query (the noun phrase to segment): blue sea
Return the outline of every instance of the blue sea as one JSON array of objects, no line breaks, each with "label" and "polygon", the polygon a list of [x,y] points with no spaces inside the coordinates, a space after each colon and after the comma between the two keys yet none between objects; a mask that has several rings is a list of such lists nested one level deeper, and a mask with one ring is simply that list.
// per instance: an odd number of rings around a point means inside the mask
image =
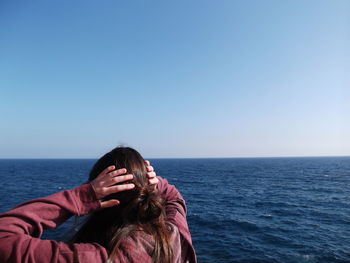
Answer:
[{"label": "blue sea", "polygon": [[[166,178],[179,189],[186,200],[188,208],[188,221],[199,262],[216,262],[227,263],[231,262],[250,263],[258,262],[315,263],[350,262],[350,157],[307,157],[303,158],[243,158],[221,159],[155,159],[151,161],[158,175]],[[87,175],[95,160],[62,160],[36,160],[0,160],[0,212],[4,212],[17,204],[27,200],[47,195],[77,186],[86,181]],[[47,231],[44,238],[62,240],[72,226],[74,220],[70,220],[57,230]]]}]

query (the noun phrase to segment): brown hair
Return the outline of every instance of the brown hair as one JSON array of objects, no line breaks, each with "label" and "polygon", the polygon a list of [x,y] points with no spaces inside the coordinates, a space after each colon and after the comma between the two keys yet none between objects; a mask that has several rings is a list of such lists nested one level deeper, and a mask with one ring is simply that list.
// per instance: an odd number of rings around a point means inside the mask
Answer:
[{"label": "brown hair", "polygon": [[131,190],[120,192],[106,197],[105,200],[116,199],[120,201],[120,205],[97,211],[91,214],[80,229],[71,240],[71,242],[90,242],[88,243],[96,242],[107,248],[109,256],[108,261],[113,261],[116,256],[117,250],[124,239],[131,237],[137,231],[143,231],[153,237],[155,246],[152,256],[152,261],[168,263],[172,262],[173,252],[170,244],[171,234],[171,227],[165,222],[165,212],[164,201],[154,185],[149,185],[146,175],[147,172],[145,162],[141,155],[134,149],[127,147],[117,147],[102,157],[96,162],[91,171],[89,177],[89,181],[94,179],[108,166],[115,165],[117,169],[126,168],[128,173],[132,173],[135,177],[130,181],[135,184],[135,188]]}]

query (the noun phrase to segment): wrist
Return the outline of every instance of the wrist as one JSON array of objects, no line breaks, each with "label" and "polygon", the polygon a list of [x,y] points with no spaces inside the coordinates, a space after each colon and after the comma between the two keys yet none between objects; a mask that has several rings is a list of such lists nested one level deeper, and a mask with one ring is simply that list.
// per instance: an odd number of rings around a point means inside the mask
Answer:
[{"label": "wrist", "polygon": [[71,190],[74,196],[76,201],[77,215],[82,216],[80,215],[85,215],[94,211],[100,208],[100,202],[97,197],[94,189],[91,183],[86,183],[82,185]]}]

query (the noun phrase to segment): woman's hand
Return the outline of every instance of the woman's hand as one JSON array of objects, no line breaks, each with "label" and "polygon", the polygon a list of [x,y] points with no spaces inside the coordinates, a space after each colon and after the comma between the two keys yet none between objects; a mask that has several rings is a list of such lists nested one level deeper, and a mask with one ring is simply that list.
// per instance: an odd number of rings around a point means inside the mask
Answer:
[{"label": "woman's hand", "polygon": [[136,186],[133,183],[116,185],[117,184],[134,179],[132,174],[126,174],[127,172],[126,168],[115,170],[117,168],[113,165],[108,167],[98,175],[99,176],[90,182],[92,186],[95,191],[97,198],[100,200],[101,208],[105,208],[114,206],[120,204],[119,200],[113,199],[106,201],[102,201],[103,198],[111,194],[132,189]]},{"label": "woman's hand", "polygon": [[[136,186],[132,183],[126,184],[119,184],[133,179],[133,174],[126,174],[127,170],[125,168],[114,170],[117,168],[113,165],[108,167],[98,175],[99,176],[92,181],[91,180],[91,184],[95,192],[97,197],[100,201],[101,205],[101,208],[105,208],[114,206],[120,204],[119,200],[113,199],[106,201],[102,201],[103,198],[111,194],[132,189]],[[145,161],[147,172],[147,176],[149,184],[157,184],[159,181],[157,177],[153,167],[151,166],[149,161]]]},{"label": "woman's hand", "polygon": [[148,179],[149,184],[158,184],[159,180],[156,176],[156,173],[154,172],[154,168],[151,166],[149,161],[147,160],[145,161],[146,165],[147,173],[147,177],[149,180]]}]

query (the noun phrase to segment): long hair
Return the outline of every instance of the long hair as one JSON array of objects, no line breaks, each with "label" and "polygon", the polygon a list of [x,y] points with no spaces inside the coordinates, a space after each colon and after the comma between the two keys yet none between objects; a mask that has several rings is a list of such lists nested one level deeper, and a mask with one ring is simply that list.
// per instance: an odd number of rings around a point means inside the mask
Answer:
[{"label": "long hair", "polygon": [[115,199],[120,200],[120,205],[100,210],[93,213],[89,216],[87,220],[73,237],[70,241],[75,243],[84,242],[95,242],[107,248],[109,256],[108,262],[113,262],[116,256],[117,251],[122,241],[128,237],[132,238],[137,231],[142,231],[151,236],[154,242],[154,248],[151,261],[168,263],[172,262],[173,252],[170,242],[171,236],[171,228],[166,222],[164,201],[160,196],[154,185],[149,185],[146,175],[147,172],[145,162],[141,155],[134,149],[127,147],[117,147],[99,159],[93,167],[89,175],[89,181],[95,179],[103,170],[109,166],[114,165],[117,169],[126,168],[128,173],[132,173],[134,177],[130,182],[135,183],[135,188],[131,190],[121,192],[107,196],[104,200]]}]

